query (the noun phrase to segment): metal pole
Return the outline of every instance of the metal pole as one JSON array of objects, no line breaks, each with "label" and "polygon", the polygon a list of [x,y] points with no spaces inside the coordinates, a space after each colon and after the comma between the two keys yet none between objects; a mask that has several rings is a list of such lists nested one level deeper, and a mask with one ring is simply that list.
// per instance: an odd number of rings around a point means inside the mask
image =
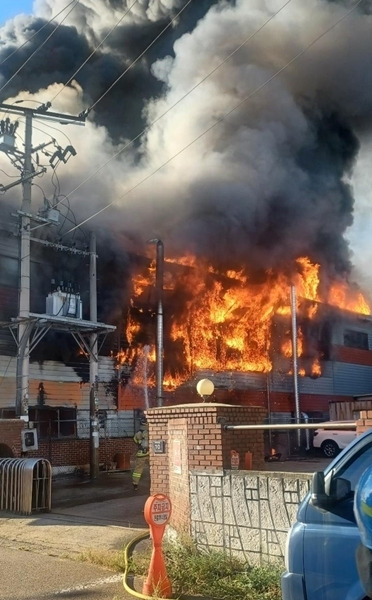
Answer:
[{"label": "metal pole", "polygon": [[156,243],[157,247],[156,256],[156,284],[157,306],[157,321],[156,344],[156,392],[157,406],[161,407],[163,404],[163,357],[164,353],[163,342],[163,282],[164,260],[164,245],[162,241],[156,238],[155,239],[151,239],[146,243]]},{"label": "metal pole", "polygon": [[157,345],[156,350],[157,375],[156,379],[157,391],[157,406],[163,406],[163,355],[164,351],[163,344],[163,284],[164,258],[164,246],[162,241],[158,239],[157,244],[156,275],[157,303],[157,334],[156,341]]},{"label": "metal pole", "polygon": [[[292,329],[292,345],[293,367],[293,380],[294,384],[295,406],[295,413],[296,423],[299,424],[300,422],[300,404],[299,400],[298,377],[298,358],[297,335],[296,303],[296,290],[294,284],[291,287],[291,307]],[[297,437],[298,448],[300,448],[301,442],[301,432],[298,428]]]},{"label": "metal pole", "polygon": [[242,425],[225,425],[221,420],[221,424],[225,430],[274,430],[313,429],[328,429],[347,430],[356,429],[356,421],[347,421],[340,423],[335,422],[333,423],[327,422],[311,423],[289,424],[284,423],[278,424],[264,424]]},{"label": "metal pole", "polygon": [[[98,476],[99,470],[99,434],[98,411],[98,338],[97,333],[90,334],[90,346],[91,350],[89,367],[90,375],[90,478],[95,480]],[[96,238],[94,233],[91,233],[90,238],[90,319],[93,323],[97,323],[97,297],[96,252]]]},{"label": "metal pole", "polygon": [[[20,242],[20,279],[19,302],[19,318],[25,320],[18,325],[18,339],[17,366],[16,415],[28,416],[29,380],[29,342],[30,328],[27,322],[30,312],[30,217],[22,214],[21,219]],[[32,148],[32,116],[33,114],[31,110],[24,110],[25,120],[25,138],[24,169],[22,175],[22,213],[31,214],[31,185],[32,162],[31,158]]]}]

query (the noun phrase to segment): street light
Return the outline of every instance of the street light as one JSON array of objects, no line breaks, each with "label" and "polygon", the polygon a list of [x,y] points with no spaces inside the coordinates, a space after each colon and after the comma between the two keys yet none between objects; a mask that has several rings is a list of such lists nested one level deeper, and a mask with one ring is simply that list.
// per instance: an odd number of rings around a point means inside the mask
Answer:
[{"label": "street light", "polygon": [[212,381],[206,378],[205,379],[201,379],[197,384],[196,388],[199,395],[203,398],[203,402],[204,402],[213,394],[214,390],[214,385]]},{"label": "street light", "polygon": [[156,346],[156,390],[157,406],[161,407],[163,404],[163,283],[164,249],[164,245],[162,241],[156,238],[147,241],[147,243],[156,244],[156,283],[157,305],[157,323]]}]

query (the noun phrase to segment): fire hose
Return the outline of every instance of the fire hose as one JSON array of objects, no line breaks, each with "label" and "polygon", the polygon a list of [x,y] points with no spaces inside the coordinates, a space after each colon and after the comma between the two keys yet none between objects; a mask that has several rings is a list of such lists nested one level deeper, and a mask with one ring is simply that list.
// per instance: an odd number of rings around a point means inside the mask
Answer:
[{"label": "fire hose", "polygon": [[[137,543],[146,538],[150,537],[150,533],[148,531],[137,536],[130,541],[127,545],[124,550],[124,565],[123,582],[123,586],[126,592],[132,596],[139,599],[144,600],[153,600],[153,597],[141,593],[136,591],[128,585],[129,567],[129,559],[132,553],[134,547]],[[168,599],[171,600],[177,600],[175,599]]]}]

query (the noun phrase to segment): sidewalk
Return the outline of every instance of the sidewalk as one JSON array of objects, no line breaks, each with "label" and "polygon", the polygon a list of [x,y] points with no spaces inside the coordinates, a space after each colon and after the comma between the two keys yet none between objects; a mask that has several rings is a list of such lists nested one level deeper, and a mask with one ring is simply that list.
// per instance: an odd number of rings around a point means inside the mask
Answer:
[{"label": "sidewalk", "polygon": [[73,557],[87,550],[120,552],[134,537],[149,529],[143,515],[144,505],[149,495],[149,477],[144,477],[137,492],[133,491],[129,472],[101,474],[97,480],[68,479],[52,482],[52,511],[48,513],[36,513],[31,516],[21,516],[0,511],[0,546],[22,549],[53,556]]}]

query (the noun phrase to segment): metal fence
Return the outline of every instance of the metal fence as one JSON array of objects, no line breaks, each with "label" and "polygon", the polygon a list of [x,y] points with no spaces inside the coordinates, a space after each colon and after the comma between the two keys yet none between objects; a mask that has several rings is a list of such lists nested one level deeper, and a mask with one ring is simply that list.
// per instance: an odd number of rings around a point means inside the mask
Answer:
[{"label": "metal fence", "polygon": [[51,464],[47,459],[4,458],[0,460],[0,510],[24,514],[30,514],[33,512],[46,512],[51,510],[51,493],[52,471]]}]

